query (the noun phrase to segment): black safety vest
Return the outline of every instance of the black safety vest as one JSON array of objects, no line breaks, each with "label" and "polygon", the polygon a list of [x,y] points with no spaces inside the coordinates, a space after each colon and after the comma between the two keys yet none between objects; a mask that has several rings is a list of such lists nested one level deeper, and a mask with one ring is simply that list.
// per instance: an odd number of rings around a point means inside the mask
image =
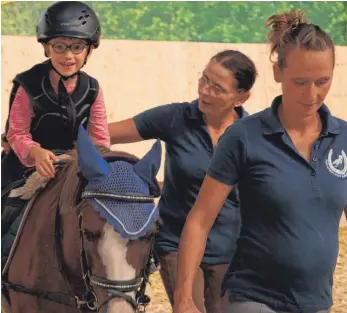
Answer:
[{"label": "black safety vest", "polygon": [[[10,111],[16,93],[19,86],[22,86],[28,95],[32,104],[34,116],[32,121],[30,130],[33,140],[39,143],[43,148],[51,150],[66,150],[74,148],[74,143],[77,139],[78,129],[81,124],[86,128],[88,123],[91,108],[98,94],[99,88],[97,80],[82,71],[79,72],[76,87],[71,95],[72,103],[75,107],[76,113],[76,118],[75,125],[71,125],[68,120],[67,107],[59,105],[58,101],[58,97],[51,85],[49,77],[49,71],[51,68],[50,61],[35,65],[30,69],[17,75],[13,81],[14,84],[11,92],[10,101]],[[6,131],[9,129],[7,124]]]}]

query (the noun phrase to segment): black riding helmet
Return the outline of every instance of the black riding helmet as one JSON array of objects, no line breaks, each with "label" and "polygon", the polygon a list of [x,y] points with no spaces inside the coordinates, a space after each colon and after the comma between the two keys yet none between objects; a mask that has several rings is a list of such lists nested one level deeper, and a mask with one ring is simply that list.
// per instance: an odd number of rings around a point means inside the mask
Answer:
[{"label": "black riding helmet", "polygon": [[[53,4],[46,9],[41,16],[41,17],[36,29],[37,38],[38,42],[44,44],[57,37],[79,38],[87,41],[89,45],[93,45],[96,49],[100,44],[101,28],[99,20],[92,8],[91,8],[85,3],[78,1],[61,1]],[[52,66],[52,68],[60,75],[63,80],[66,80],[76,75],[79,71],[68,77],[62,75]],[[86,64],[87,58],[86,56],[82,67]]]},{"label": "black riding helmet", "polygon": [[68,37],[84,39],[85,40],[96,48],[99,46],[101,33],[101,29],[99,20],[94,11],[85,3],[78,1],[60,1],[49,6],[42,15],[37,26],[37,40],[41,43],[46,43],[53,38],[58,37]]},{"label": "black riding helmet", "polygon": [[[86,40],[89,45],[93,45],[96,49],[100,44],[101,28],[99,20],[94,11],[85,3],[78,1],[61,1],[55,3],[48,7],[42,15],[36,29],[37,38],[38,42],[44,44],[57,37],[62,37],[77,38]],[[58,72],[58,71],[50,61],[50,66],[60,77],[58,85],[58,102],[61,106],[65,106],[68,111],[68,118],[73,129],[75,125],[76,117],[76,111],[75,106],[72,102],[71,97],[67,92],[62,80],[67,80],[78,74],[81,68],[75,73],[69,76],[65,76]],[[82,68],[86,63],[87,59],[86,55]],[[89,54],[89,48],[88,50],[87,56]]]}]

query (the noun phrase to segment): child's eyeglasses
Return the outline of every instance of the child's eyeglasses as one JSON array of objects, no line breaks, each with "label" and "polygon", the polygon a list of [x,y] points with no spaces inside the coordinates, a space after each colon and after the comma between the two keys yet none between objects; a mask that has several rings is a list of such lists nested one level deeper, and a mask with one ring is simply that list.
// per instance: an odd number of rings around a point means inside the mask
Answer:
[{"label": "child's eyeglasses", "polygon": [[87,45],[86,45],[82,43],[74,43],[70,45],[68,45],[64,43],[59,42],[53,44],[49,43],[53,48],[56,53],[61,54],[65,53],[67,50],[68,48],[74,54],[79,54],[83,52]]}]

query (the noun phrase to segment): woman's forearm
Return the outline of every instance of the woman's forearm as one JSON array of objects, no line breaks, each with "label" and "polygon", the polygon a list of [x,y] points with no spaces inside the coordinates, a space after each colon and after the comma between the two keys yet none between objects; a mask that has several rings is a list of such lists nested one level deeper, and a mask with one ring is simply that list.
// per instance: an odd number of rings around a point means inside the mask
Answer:
[{"label": "woman's forearm", "polygon": [[184,312],[192,305],[192,292],[194,280],[204,254],[207,238],[211,228],[225,200],[231,191],[233,187],[224,184],[207,175],[205,178],[195,203],[188,216],[180,239],[178,265],[177,283],[175,290],[175,308],[176,312]]},{"label": "woman's forearm", "polygon": [[110,135],[111,144],[127,143],[131,143],[140,141],[144,140],[140,135],[136,127],[134,120],[132,118],[130,119],[124,120],[119,122],[109,123],[108,126],[109,135]]},{"label": "woman's forearm", "polygon": [[193,283],[198,269],[200,265],[204,252],[209,231],[209,229],[204,228],[195,217],[189,214],[180,240],[179,250],[178,267],[178,275],[176,289],[175,302],[177,301],[181,303],[192,298]]}]

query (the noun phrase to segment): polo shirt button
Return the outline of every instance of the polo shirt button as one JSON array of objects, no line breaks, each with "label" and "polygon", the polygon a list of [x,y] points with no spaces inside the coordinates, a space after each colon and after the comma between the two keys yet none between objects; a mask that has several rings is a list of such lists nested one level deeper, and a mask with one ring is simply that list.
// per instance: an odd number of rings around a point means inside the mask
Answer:
[{"label": "polo shirt button", "polygon": [[315,150],[318,150],[318,146],[319,148],[318,144],[315,144],[314,147]]},{"label": "polo shirt button", "polygon": [[316,172],[314,171],[312,171],[311,174],[312,176],[316,176]]},{"label": "polo shirt button", "polygon": [[312,159],[313,162],[316,162],[317,160],[316,156],[315,158],[314,156]]}]

